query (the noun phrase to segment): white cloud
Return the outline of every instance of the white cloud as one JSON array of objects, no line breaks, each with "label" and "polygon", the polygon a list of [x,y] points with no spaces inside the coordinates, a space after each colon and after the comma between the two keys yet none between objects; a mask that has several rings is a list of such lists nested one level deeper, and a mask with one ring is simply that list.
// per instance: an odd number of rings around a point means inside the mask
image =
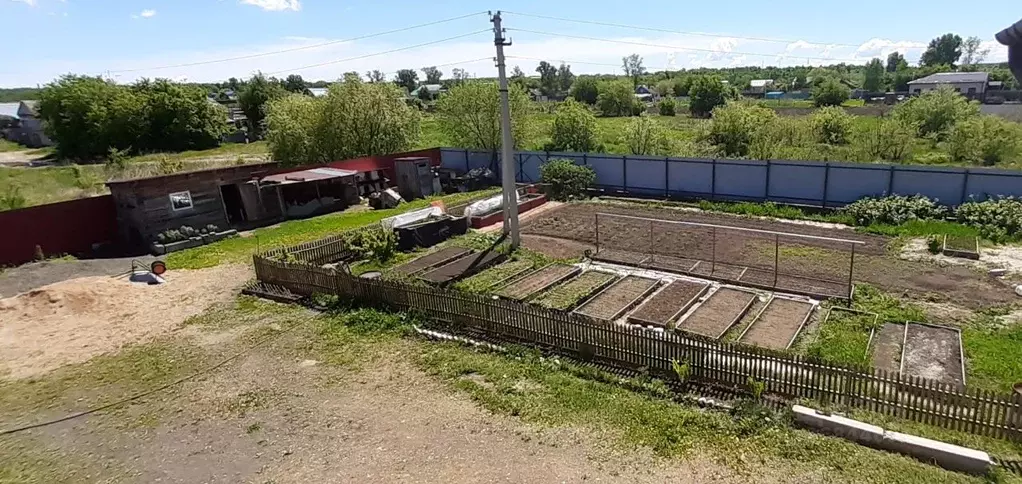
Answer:
[{"label": "white cloud", "polygon": [[796,50],[812,49],[814,45],[807,42],[803,40],[799,40],[788,44],[785,48],[785,52],[792,52]]},{"label": "white cloud", "polygon": [[137,14],[131,14],[131,18],[135,19],[144,18],[151,18],[156,15],[156,11],[151,9],[146,9]]},{"label": "white cloud", "polygon": [[15,2],[23,3],[27,5],[33,7],[37,5],[36,0],[12,0]]},{"label": "white cloud", "polygon": [[918,58],[927,45],[925,42],[905,41],[894,41],[887,39],[873,38],[860,45],[854,52],[854,57],[868,60],[875,57],[884,59],[893,52],[898,52],[908,58]]},{"label": "white cloud", "polygon": [[301,7],[299,0],[239,0],[243,4],[256,6],[268,11],[282,11],[286,10],[299,11]]},{"label": "white cloud", "polygon": [[706,59],[708,61],[715,61],[722,60],[728,57],[728,53],[732,52],[739,44],[738,39],[726,37],[715,39],[708,48],[714,51],[707,54]]}]

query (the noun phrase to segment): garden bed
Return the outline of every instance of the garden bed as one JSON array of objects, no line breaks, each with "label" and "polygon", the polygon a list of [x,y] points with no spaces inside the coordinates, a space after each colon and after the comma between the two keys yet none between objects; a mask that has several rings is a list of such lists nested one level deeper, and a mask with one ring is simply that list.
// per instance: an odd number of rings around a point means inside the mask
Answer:
[{"label": "garden bed", "polygon": [[657,287],[659,280],[635,276],[627,276],[605,289],[574,311],[575,312],[598,320],[613,321],[644,298]]},{"label": "garden bed", "polygon": [[942,249],[942,253],[948,256],[964,258],[975,260],[980,260],[979,247],[979,242],[978,237],[970,236],[957,236],[945,235],[943,240]]},{"label": "garden bed", "polygon": [[454,261],[431,270],[421,275],[419,279],[436,284],[441,284],[462,279],[481,271],[492,265],[503,261],[508,255],[495,251],[486,251],[462,257]]},{"label": "garden bed", "polygon": [[539,297],[533,300],[535,304],[547,308],[559,310],[567,310],[572,308],[592,294],[611,283],[618,277],[614,274],[600,271],[589,270],[579,276],[549,290]]},{"label": "garden bed", "polygon": [[806,350],[808,354],[834,364],[863,366],[869,364],[871,344],[879,329],[878,325],[879,315],[875,313],[865,312],[835,306],[829,308],[820,326],[815,339]]},{"label": "garden bed", "polygon": [[705,291],[710,284],[684,280],[676,280],[654,294],[628,317],[630,323],[644,325],[653,325],[667,327],[675,319],[691,307]]},{"label": "garden bed", "polygon": [[[498,223],[503,220],[503,208],[498,209],[485,214],[473,215],[470,221],[471,227],[478,229]],[[519,215],[527,212],[546,203],[547,200],[545,195],[534,193],[529,193],[519,197],[518,210]]]},{"label": "garden bed", "polygon": [[469,249],[458,247],[447,247],[425,255],[394,268],[394,271],[403,274],[409,275],[448,263],[471,252]]},{"label": "garden bed", "polygon": [[896,374],[901,370],[902,350],[902,345],[904,340],[905,328],[905,324],[893,323],[886,323],[876,331],[871,341],[872,351],[872,358],[874,368],[885,371],[892,375]]},{"label": "garden bed", "polygon": [[643,253],[612,249],[604,249],[593,255],[593,259],[599,261],[632,266],[641,266],[649,259],[649,255]]},{"label": "garden bed", "polygon": [[776,350],[785,350],[789,348],[805,324],[815,306],[811,303],[784,298],[775,297],[770,300],[752,323],[739,338],[739,342]]},{"label": "garden bed", "polygon": [[498,296],[514,300],[526,300],[533,295],[538,293],[559,282],[578,273],[580,269],[574,266],[559,264],[553,264],[544,267],[508,285],[501,289],[496,293]]},{"label": "garden bed", "polygon": [[512,260],[487,269],[463,280],[458,283],[457,288],[471,292],[483,292],[495,287],[498,287],[530,270],[534,265],[533,261],[525,260]]},{"label": "garden bed", "polygon": [[711,338],[718,339],[730,329],[749,309],[757,298],[756,294],[746,291],[725,287],[719,289],[677,325],[677,329]]},{"label": "garden bed", "polygon": [[965,382],[960,330],[954,328],[920,323],[908,322],[905,327],[903,350],[901,361],[902,375],[927,378],[962,387]]}]

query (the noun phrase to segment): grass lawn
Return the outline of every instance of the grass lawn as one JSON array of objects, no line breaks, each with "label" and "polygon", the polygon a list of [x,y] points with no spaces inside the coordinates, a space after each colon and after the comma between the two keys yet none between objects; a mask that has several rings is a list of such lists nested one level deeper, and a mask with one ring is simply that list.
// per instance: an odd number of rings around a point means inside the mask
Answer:
[{"label": "grass lawn", "polygon": [[130,157],[125,161],[129,164],[137,163],[158,162],[165,159],[173,161],[182,160],[190,160],[198,158],[217,157],[227,157],[249,155],[264,155],[269,153],[269,147],[267,142],[263,141],[257,141],[249,143],[225,143],[215,148],[197,151],[188,151],[176,153],[155,153]]},{"label": "grass lawn", "polygon": [[867,314],[845,311],[835,307],[829,310],[829,316],[821,325],[816,339],[809,344],[806,349],[806,354],[818,357],[827,362],[848,366],[869,366],[871,357],[866,353],[871,331],[874,327],[876,317],[872,314]]},{"label": "grass lawn", "polygon": [[0,152],[4,152],[23,151],[28,149],[21,145],[5,139],[0,139]]},{"label": "grass lawn", "polygon": [[214,266],[223,263],[236,262],[245,262],[256,252],[286,245],[293,245],[325,237],[342,231],[377,222],[384,218],[415,209],[427,206],[434,200],[443,200],[448,207],[497,193],[499,189],[493,189],[455,194],[412,201],[393,209],[381,210],[352,210],[301,220],[287,221],[274,226],[257,229],[249,236],[232,238],[195,248],[172,253],[167,257],[166,262],[170,267],[180,269],[194,269]]},{"label": "grass lawn", "polygon": [[101,194],[107,192],[103,183],[105,179],[105,171],[102,165],[67,166],[26,168],[18,167],[0,167],[0,195],[15,192],[25,199],[25,207],[68,200]]}]

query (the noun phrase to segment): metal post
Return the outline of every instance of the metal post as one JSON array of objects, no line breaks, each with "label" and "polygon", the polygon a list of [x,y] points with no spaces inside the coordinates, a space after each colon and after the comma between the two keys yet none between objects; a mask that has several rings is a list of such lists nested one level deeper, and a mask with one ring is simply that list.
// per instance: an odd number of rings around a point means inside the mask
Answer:
[{"label": "metal post", "polygon": [[653,255],[654,240],[653,242],[653,231],[654,227],[652,219],[650,222],[649,237],[649,255],[651,259]]},{"label": "metal post", "polygon": [[599,253],[600,248],[599,247],[599,213],[595,213],[595,221],[596,243],[596,253]]},{"label": "metal post", "polygon": [[712,240],[711,245],[712,249],[711,262],[711,277],[715,271],[716,249],[716,227],[712,227]]},{"label": "metal post", "polygon": [[848,285],[849,297],[851,297],[853,288],[853,274],[854,266],[855,250],[856,244],[851,244],[852,246],[850,260],[849,274],[848,281]]},{"label": "metal post", "polygon": [[513,152],[513,142],[511,130],[508,85],[506,74],[504,53],[503,48],[512,44],[504,40],[504,31],[501,26],[501,16],[499,10],[492,16],[491,21],[494,25],[494,44],[496,48],[496,60],[498,72],[501,109],[502,153],[502,175],[505,219],[504,230],[505,235],[510,235],[512,249],[516,249],[520,244],[518,209],[516,201],[516,177]]},{"label": "metal post", "polygon": [[779,235],[775,234],[775,256],[774,277],[774,281],[773,285],[775,289],[777,286],[779,266]]}]

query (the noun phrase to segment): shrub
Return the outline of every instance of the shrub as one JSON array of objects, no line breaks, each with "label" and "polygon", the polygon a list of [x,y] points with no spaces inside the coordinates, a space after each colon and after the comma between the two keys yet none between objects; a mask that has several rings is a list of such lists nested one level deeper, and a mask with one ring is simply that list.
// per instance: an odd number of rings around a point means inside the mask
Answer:
[{"label": "shrub", "polygon": [[0,194],[0,211],[7,210],[12,210],[22,208],[27,205],[27,200],[21,193],[20,187],[12,185],[9,185],[5,190],[3,194]]},{"label": "shrub", "polygon": [[548,194],[552,198],[558,200],[566,200],[584,196],[587,188],[595,182],[596,176],[595,172],[591,167],[576,165],[572,160],[564,159],[553,159],[540,166],[541,176],[541,181],[549,185]]},{"label": "shrub", "polygon": [[915,126],[920,136],[932,135],[942,140],[956,123],[978,116],[979,110],[978,105],[970,102],[953,89],[948,87],[942,88],[924,93],[898,105],[892,112],[894,118]]},{"label": "shrub", "polygon": [[598,85],[597,78],[592,76],[582,76],[577,78],[570,88],[570,96],[578,102],[593,105],[597,104],[598,94]]},{"label": "shrub", "polygon": [[668,138],[666,129],[656,120],[648,116],[642,115],[631,120],[626,128],[625,139],[631,153],[637,155],[662,155],[667,154],[670,150],[670,141]]},{"label": "shrub", "polygon": [[633,115],[633,110],[637,104],[632,84],[624,81],[607,81],[598,84],[598,92],[597,103],[602,115],[611,117],[618,116],[628,116]]},{"label": "shrub", "polygon": [[676,112],[676,101],[672,98],[664,98],[659,102],[658,106],[659,114],[662,116],[675,116]]},{"label": "shrub", "polygon": [[690,104],[689,109],[693,116],[704,117],[714,112],[716,108],[725,104],[728,100],[736,97],[733,89],[714,76],[697,76],[692,81],[688,90],[688,94],[690,98]]},{"label": "shrub", "polygon": [[848,144],[853,121],[853,117],[840,107],[824,107],[814,112],[810,117],[810,124],[814,135],[817,141],[821,143],[837,145]]},{"label": "shrub", "polygon": [[910,220],[925,219],[940,219],[948,212],[946,208],[937,204],[936,201],[920,195],[910,196],[900,196],[896,195],[884,197],[866,197],[846,206],[842,210],[854,218],[857,225],[864,226],[874,224],[881,224],[900,225]]},{"label": "shrub", "polygon": [[974,201],[964,203],[957,208],[955,215],[958,221],[966,225],[977,227],[983,237],[998,242],[1013,237],[1022,229],[1022,199],[1011,197],[1003,197],[980,202]]},{"label": "shrub", "polygon": [[756,131],[749,149],[749,157],[756,159],[797,159],[812,158],[809,154],[814,143],[814,137],[808,121],[805,117],[789,117],[781,116],[762,126]]},{"label": "shrub", "polygon": [[598,151],[597,120],[590,110],[580,103],[572,99],[567,99],[558,109],[552,127],[551,137],[553,141],[545,148],[549,151],[578,151],[585,152]]},{"label": "shrub", "polygon": [[942,252],[942,248],[943,244],[942,241],[943,237],[938,235],[931,235],[927,237],[927,250],[932,254],[938,254]]},{"label": "shrub", "polygon": [[885,161],[899,162],[905,160],[911,155],[917,128],[913,125],[897,119],[878,119],[865,128],[855,133],[856,145],[860,151],[860,161],[868,162]]},{"label": "shrub", "polygon": [[838,106],[850,98],[850,89],[834,78],[828,78],[813,87],[811,92],[814,103],[816,107],[833,106]]},{"label": "shrub", "polygon": [[948,153],[953,161],[962,162],[991,166],[1011,158],[1017,156],[1022,138],[1022,125],[991,115],[985,115],[966,119],[957,123],[951,128],[947,143]]},{"label": "shrub", "polygon": [[726,156],[746,156],[758,131],[777,117],[774,111],[763,107],[747,103],[732,103],[724,106],[720,106],[713,110],[713,116],[707,140],[716,147],[719,153]]},{"label": "shrub", "polygon": [[376,228],[368,229],[354,230],[348,238],[348,242],[349,248],[357,254],[359,258],[382,262],[391,259],[397,251],[397,238],[393,231]]}]

